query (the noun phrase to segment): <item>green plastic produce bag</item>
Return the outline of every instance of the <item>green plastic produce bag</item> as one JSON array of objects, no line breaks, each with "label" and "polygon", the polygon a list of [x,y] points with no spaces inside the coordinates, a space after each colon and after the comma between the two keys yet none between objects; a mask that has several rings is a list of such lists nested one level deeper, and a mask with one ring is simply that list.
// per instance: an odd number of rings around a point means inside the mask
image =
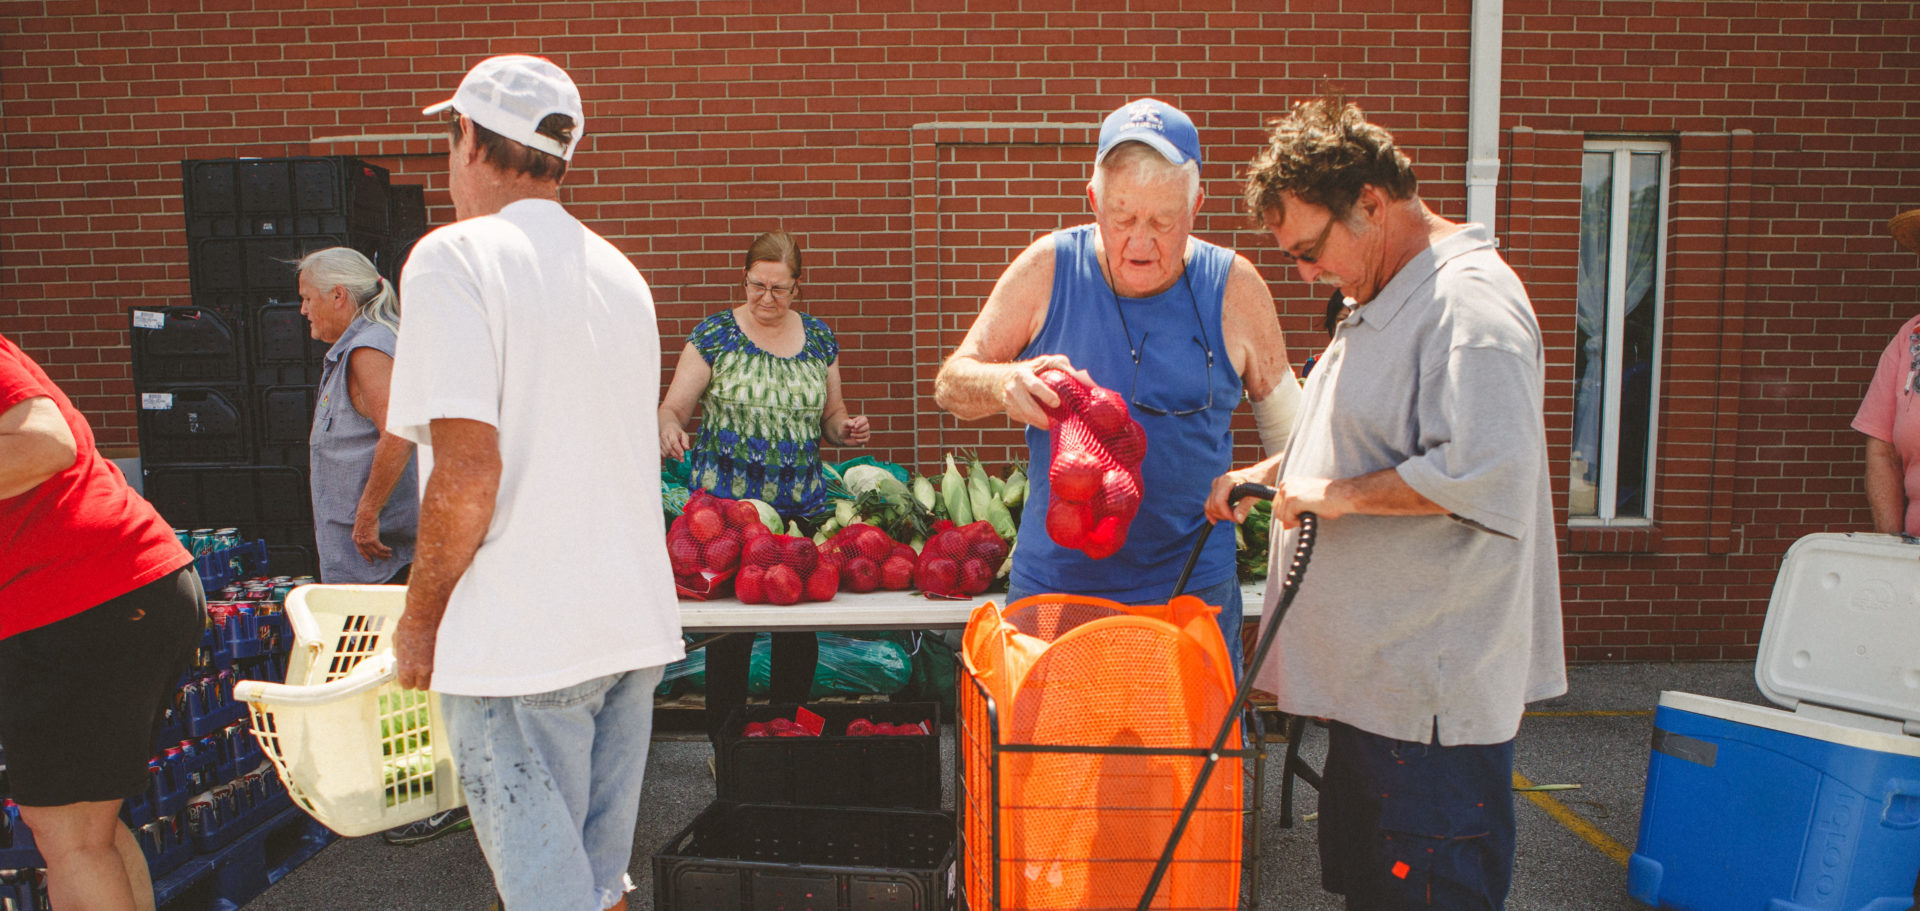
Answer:
[{"label": "green plastic produce bag", "polygon": [[[913,661],[908,648],[891,635],[884,638],[864,638],[840,633],[822,632],[819,636],[819,656],[810,698],[832,695],[891,695],[906,687],[913,677]],[[705,649],[690,652],[687,658],[669,665],[657,693],[667,694],[688,688],[705,689]],[[768,635],[756,634],[749,665],[749,693],[764,696],[768,689],[771,646]]]}]

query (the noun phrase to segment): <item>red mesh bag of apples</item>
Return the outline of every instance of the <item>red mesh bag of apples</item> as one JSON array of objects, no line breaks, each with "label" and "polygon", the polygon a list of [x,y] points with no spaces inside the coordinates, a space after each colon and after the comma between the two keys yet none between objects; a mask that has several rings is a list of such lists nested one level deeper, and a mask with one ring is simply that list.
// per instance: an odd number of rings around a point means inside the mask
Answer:
[{"label": "red mesh bag of apples", "polygon": [[773,534],[762,522],[756,507],[748,501],[722,499],[702,490],[691,495],[682,514],[670,524],[666,539],[670,561],[679,595],[694,600],[705,600],[725,596],[727,584],[739,567],[743,551],[752,538]]},{"label": "red mesh bag of apples", "polygon": [[935,532],[922,549],[914,574],[915,584],[929,596],[962,599],[985,592],[992,584],[998,569],[1007,557],[1008,547],[989,522],[984,520],[957,527],[946,519],[935,523]]},{"label": "red mesh bag of apples", "polygon": [[763,536],[755,535],[743,545],[738,574],[734,580],[734,592],[743,603],[789,605],[805,601],[829,601],[840,588],[841,561],[837,556],[823,557],[814,543],[806,538],[770,533]]},{"label": "red mesh bag of apples", "polygon": [[1092,559],[1104,559],[1120,549],[1143,497],[1140,466],[1146,451],[1146,437],[1121,395],[1103,387],[1086,385],[1064,371],[1046,368],[1037,375],[1060,397],[1060,404],[1046,409],[1051,425],[1052,462],[1048,469],[1049,499],[1045,523],[1050,537],[1063,547],[1080,550]]},{"label": "red mesh bag of apples", "polygon": [[903,590],[911,588],[918,556],[910,545],[897,542],[878,527],[863,523],[854,523],[837,532],[819,547],[823,557],[836,558],[841,562],[840,585],[843,590],[858,593],[872,592],[876,589]]}]

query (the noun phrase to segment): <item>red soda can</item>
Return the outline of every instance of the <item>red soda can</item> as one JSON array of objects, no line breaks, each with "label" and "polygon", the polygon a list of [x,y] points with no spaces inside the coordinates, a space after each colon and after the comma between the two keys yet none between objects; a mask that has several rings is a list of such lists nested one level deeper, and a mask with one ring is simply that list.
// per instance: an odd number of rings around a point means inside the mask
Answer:
[{"label": "red soda can", "polygon": [[217,825],[215,803],[206,799],[197,799],[190,802],[186,808],[187,826],[189,835],[208,835]]}]

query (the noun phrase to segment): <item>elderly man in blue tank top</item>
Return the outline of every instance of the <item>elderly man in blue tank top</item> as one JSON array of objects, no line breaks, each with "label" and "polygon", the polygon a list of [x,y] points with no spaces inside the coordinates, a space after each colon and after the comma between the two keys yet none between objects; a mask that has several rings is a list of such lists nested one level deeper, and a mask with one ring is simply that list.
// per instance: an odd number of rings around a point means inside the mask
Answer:
[{"label": "elderly man in blue tank top", "polygon": [[[1027,425],[1032,502],[1047,503],[1047,467],[1051,461],[1049,422],[1041,406],[1059,402],[1035,372],[1053,366],[1123,394],[1147,435],[1142,504],[1120,552],[1100,561],[1056,544],[1045,531],[1043,508],[1024,512],[1007,600],[1050,591],[1089,595],[1127,603],[1148,603],[1168,599],[1193,542],[1208,520],[1203,515],[1211,479],[1231,466],[1231,416],[1243,397],[1250,400],[1264,449],[1271,455],[1284,450],[1300,393],[1266,284],[1244,256],[1189,236],[1204,196],[1200,189],[1201,152],[1196,129],[1186,114],[1159,100],[1143,99],[1125,104],[1105,119],[1087,193],[1095,222],[1043,235],[1020,253],[1002,274],[968,334],[938,372],[935,401],[965,421],[1001,412]],[[1241,607],[1232,535],[1212,535],[1188,582],[1187,592],[1221,608],[1220,623],[1238,673]]]}]

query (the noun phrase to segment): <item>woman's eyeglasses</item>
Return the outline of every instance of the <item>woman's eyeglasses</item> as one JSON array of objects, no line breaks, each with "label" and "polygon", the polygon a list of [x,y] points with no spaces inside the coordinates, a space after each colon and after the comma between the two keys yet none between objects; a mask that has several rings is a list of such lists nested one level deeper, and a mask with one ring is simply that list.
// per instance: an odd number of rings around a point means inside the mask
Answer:
[{"label": "woman's eyeglasses", "polygon": [[785,300],[790,298],[797,289],[797,283],[783,285],[777,284],[770,285],[754,279],[747,279],[744,284],[749,294],[760,295],[771,295],[778,299]]},{"label": "woman's eyeglasses", "polygon": [[1138,398],[1138,384],[1142,353],[1147,341],[1147,335],[1143,335],[1139,345],[1135,346],[1117,295],[1108,284],[1127,339],[1135,371],[1129,396],[1129,406],[1150,415],[1181,417],[1204,413],[1213,408],[1213,388],[1211,371],[1214,361],[1214,353],[1204,338],[1206,330],[1199,314],[1197,300],[1184,268],[1180,276],[1187,287],[1198,333],[1190,338],[1203,351],[1206,369],[1200,373],[1206,392],[1206,400],[1203,405],[1184,409],[1165,409],[1141,402]]}]

